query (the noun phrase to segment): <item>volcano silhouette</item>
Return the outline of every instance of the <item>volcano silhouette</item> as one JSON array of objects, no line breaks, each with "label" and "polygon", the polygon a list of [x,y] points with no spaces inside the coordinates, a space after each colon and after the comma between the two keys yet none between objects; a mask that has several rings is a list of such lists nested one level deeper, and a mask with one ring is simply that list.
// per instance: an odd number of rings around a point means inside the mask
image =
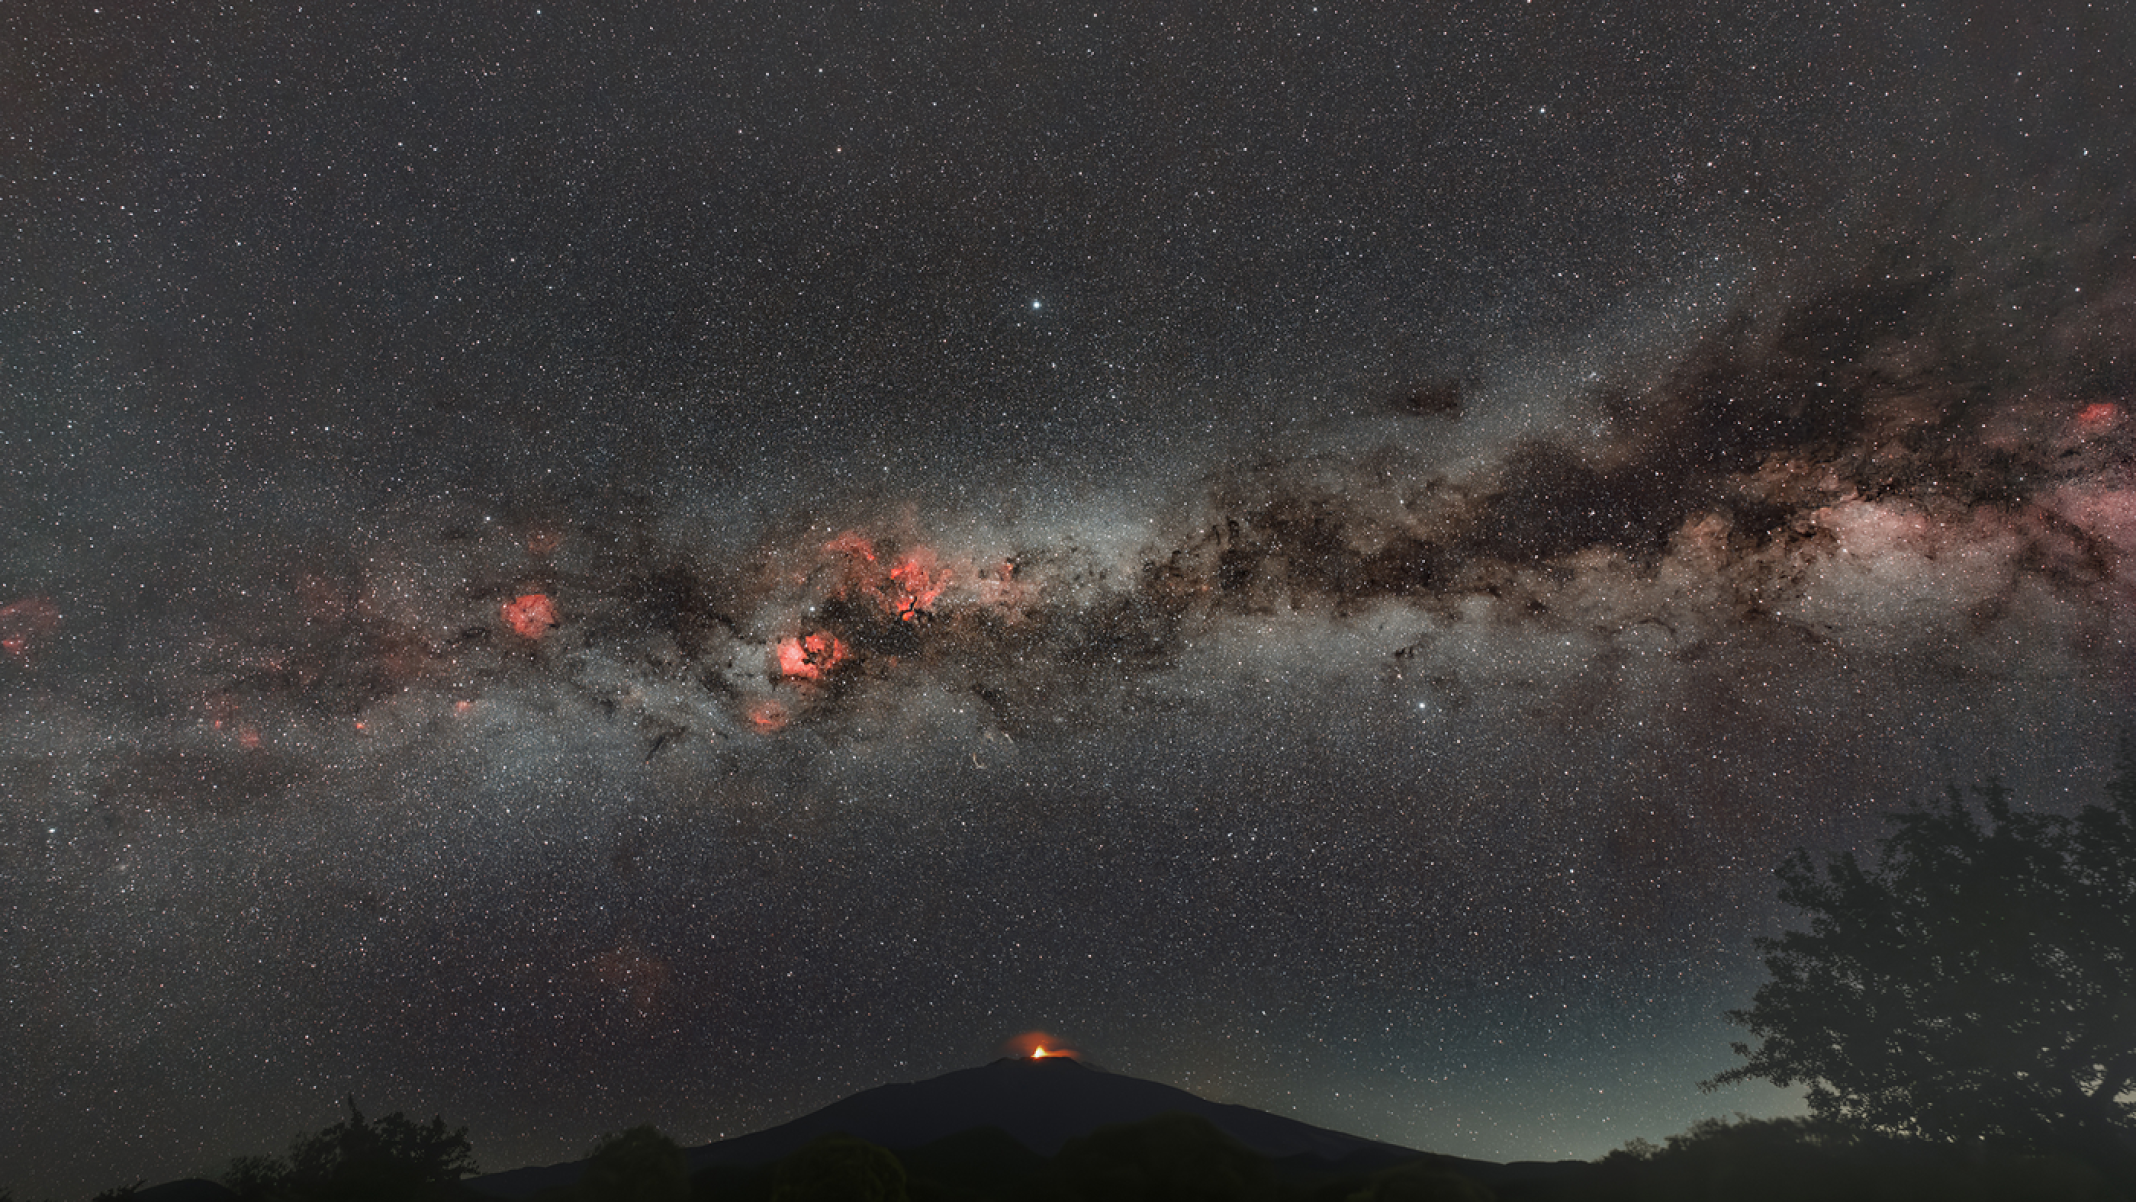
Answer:
[{"label": "volcano silhouette", "polygon": [[[1212,1102],[1171,1086],[1105,1071],[1067,1057],[1011,1058],[917,1082],[885,1085],[858,1093],[784,1125],[687,1150],[691,1172],[713,1166],[752,1166],[776,1162],[826,1133],[841,1132],[895,1150],[914,1149],[976,1128],[996,1128],[1037,1155],[1052,1156],[1069,1140],[1108,1125],[1133,1122],[1170,1112],[1201,1116],[1246,1147],[1271,1159],[1304,1158],[1365,1170],[1421,1157],[1423,1153],[1318,1127],[1244,1106]],[[469,1180],[466,1185],[497,1197],[517,1198],[578,1179],[582,1163],[512,1170]]]}]

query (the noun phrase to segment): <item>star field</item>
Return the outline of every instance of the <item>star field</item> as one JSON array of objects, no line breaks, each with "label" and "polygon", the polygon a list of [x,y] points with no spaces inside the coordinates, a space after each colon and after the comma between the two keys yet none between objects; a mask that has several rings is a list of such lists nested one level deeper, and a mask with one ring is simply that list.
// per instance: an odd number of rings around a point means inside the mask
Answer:
[{"label": "star field", "polygon": [[1107,1067],[1407,1146],[1494,1159],[1585,1157],[1719,1113],[1799,1108],[1782,1090],[1696,1091],[1731,1060],[1720,1012],[1749,997],[1783,854],[1867,846],[1904,803],[1995,773],[2042,808],[2094,801],[2130,712],[2136,540],[2136,239],[2128,17],[2097,7],[1578,5],[632,5],[544,4],[449,11],[43,6],[0,22],[0,929],[0,1182],[27,1198],[207,1172],[332,1121],[340,1098],[466,1124],[485,1170],[578,1156],[598,1133],[650,1121],[688,1145],[772,1124],[865,1087],[975,1064],[1019,1031],[1054,1031]]}]

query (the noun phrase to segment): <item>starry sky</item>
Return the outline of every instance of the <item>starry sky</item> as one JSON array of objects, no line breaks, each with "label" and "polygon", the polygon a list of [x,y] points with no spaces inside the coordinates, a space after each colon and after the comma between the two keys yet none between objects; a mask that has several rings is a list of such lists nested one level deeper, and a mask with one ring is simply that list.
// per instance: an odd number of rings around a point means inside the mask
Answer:
[{"label": "starry sky", "polygon": [[1017,1033],[1046,1030],[1107,1067],[1407,1146],[1494,1159],[1588,1157],[1711,1114],[1791,1112],[1793,1094],[1695,1085],[1733,1062],[1723,1019],[1763,977],[1749,940],[1784,923],[1770,871],[1785,852],[1872,846],[1889,810],[1996,772],[2040,808],[2097,800],[2136,683],[2136,96],[2131,15],[2111,3],[1146,3],[125,4],[0,7],[0,1080],[0,1182],[33,1197],[206,1171],[336,1120],[338,1099],[466,1124],[486,1170],[577,1157],[599,1132],[650,1121],[688,1145],[779,1122],[859,1089],[981,1063]]}]

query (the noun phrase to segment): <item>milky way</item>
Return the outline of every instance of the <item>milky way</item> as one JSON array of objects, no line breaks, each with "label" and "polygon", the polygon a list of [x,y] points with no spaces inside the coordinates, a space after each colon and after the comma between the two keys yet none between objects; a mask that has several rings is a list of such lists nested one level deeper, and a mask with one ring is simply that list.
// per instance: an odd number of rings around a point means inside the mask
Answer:
[{"label": "milky way", "polygon": [[1503,1158],[1589,1155],[1729,1109],[1788,1110],[1790,1094],[1694,1089],[1730,1061],[1719,1011],[1746,1000],[1782,854],[1866,846],[1889,809],[1994,772],[2045,808],[2093,800],[2129,713],[2136,598],[2136,213],[2109,19],[1982,32],[1940,10],[1884,25],[1802,7],[1757,25],[1701,16],[1703,41],[1643,14],[1434,19],[1269,8],[1222,30],[1177,18],[778,16],[746,36],[696,14],[251,23],[164,17],[7,27],[29,79],[7,168],[28,200],[5,336],[8,531],[0,558],[0,907],[5,923],[0,1176],[23,1196],[195,1173],[333,1120],[336,1098],[467,1122],[486,1169],[576,1155],[596,1133],[650,1120],[690,1144],[774,1122],[862,1087],[961,1067],[1042,1028],[1108,1066],[1418,1148]]}]

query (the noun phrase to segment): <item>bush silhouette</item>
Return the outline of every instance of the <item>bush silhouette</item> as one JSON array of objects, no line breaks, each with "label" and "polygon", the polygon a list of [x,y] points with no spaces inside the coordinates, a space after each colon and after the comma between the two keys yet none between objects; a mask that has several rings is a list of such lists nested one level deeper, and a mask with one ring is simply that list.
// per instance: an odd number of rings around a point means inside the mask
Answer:
[{"label": "bush silhouette", "polygon": [[1659,1147],[1640,1140],[1602,1159],[1610,1197],[1650,1202],[1793,1202],[1810,1197],[1825,1202],[2003,1202],[2014,1198],[2061,1202],[2114,1202],[2127,1197],[2094,1170],[2072,1161],[2025,1155],[1998,1155],[1875,1133],[1813,1118],[1738,1119],[1704,1119]]},{"label": "bush silhouette", "polygon": [[1757,1078],[1805,1086],[1812,1114],[1873,1130],[1950,1144],[2076,1156],[2114,1177],[2136,1181],[2136,1040],[2136,770],[2124,745],[2122,770],[2108,807],[2086,806],[2077,817],[2016,812],[1998,782],[1977,790],[1985,825],[1954,786],[1943,803],[1899,814],[1870,868],[1846,853],[1819,868],[1799,850],[1779,869],[1782,899],[1810,916],[1809,930],[1757,941],[1770,975],[1748,1008],[1728,1014],[1761,1042],[1733,1046],[1748,1062],[1715,1077],[1706,1087]]},{"label": "bush silhouette", "polygon": [[1105,1127],[1069,1142],[1054,1159],[1060,1180],[1076,1195],[1090,1202],[1262,1202],[1277,1197],[1274,1179],[1267,1162],[1201,1117],[1185,1114],[1165,1114],[1138,1122]]},{"label": "bush silhouette", "polygon": [[1347,1202],[1495,1202],[1496,1196],[1492,1190],[1478,1182],[1447,1170],[1426,1165],[1410,1165],[1389,1170],[1377,1176],[1369,1187],[1351,1195]]},{"label": "bush silhouette", "polygon": [[233,1160],[223,1182],[249,1202],[399,1202],[445,1195],[448,1187],[477,1170],[465,1127],[449,1131],[440,1117],[419,1125],[398,1112],[375,1121],[365,1119],[352,1097],[346,1101],[350,1117],[315,1134],[295,1140],[287,1157],[241,1156]]},{"label": "bush silhouette", "polygon": [[908,1196],[905,1170],[894,1154],[879,1146],[839,1132],[820,1137],[780,1162],[772,1194],[773,1202],[905,1202]]},{"label": "bush silhouette", "polygon": [[584,1202],[682,1202],[690,1196],[690,1185],[685,1155],[675,1142],[650,1125],[643,1125],[621,1132],[602,1136],[589,1154],[585,1174],[574,1192]]}]

